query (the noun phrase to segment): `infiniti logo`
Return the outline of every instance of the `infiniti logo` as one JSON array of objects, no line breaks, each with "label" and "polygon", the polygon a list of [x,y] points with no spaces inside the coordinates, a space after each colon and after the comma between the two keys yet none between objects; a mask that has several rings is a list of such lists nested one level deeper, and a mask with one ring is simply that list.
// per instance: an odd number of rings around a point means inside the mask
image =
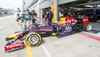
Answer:
[{"label": "infiniti logo", "polygon": [[68,33],[69,32],[72,30],[72,27],[70,26],[66,26],[65,29]]}]

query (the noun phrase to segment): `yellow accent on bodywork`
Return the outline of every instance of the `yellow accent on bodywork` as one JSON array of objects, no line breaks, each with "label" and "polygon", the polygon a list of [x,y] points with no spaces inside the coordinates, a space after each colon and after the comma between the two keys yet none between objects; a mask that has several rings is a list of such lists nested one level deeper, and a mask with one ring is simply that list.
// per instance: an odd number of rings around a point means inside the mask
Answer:
[{"label": "yellow accent on bodywork", "polygon": [[65,18],[67,17],[64,17],[60,18],[59,24],[65,24]]},{"label": "yellow accent on bodywork", "polygon": [[14,34],[9,36],[7,37],[9,38],[17,38],[16,34]]},{"label": "yellow accent on bodywork", "polygon": [[57,35],[55,34],[57,33],[52,33],[53,36]]}]

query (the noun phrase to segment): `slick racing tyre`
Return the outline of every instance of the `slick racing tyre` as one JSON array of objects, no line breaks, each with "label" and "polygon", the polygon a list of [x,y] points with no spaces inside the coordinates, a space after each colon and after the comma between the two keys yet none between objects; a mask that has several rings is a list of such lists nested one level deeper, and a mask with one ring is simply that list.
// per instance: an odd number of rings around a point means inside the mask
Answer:
[{"label": "slick racing tyre", "polygon": [[27,33],[29,34],[27,35],[25,40],[27,45],[30,46],[37,46],[41,44],[42,40],[41,36],[37,33],[33,32],[29,32],[31,33]]},{"label": "slick racing tyre", "polygon": [[83,30],[88,32],[92,30],[92,26],[91,23],[88,23],[83,25]]}]

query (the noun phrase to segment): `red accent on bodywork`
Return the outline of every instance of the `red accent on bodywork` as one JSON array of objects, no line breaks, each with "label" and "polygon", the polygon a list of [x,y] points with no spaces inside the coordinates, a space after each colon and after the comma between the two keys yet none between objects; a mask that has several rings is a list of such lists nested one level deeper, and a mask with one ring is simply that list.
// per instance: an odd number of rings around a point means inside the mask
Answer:
[{"label": "red accent on bodywork", "polygon": [[38,28],[35,30],[47,30],[45,31],[49,30],[52,30],[52,28]]},{"label": "red accent on bodywork", "polygon": [[76,20],[72,17],[66,16],[65,22],[67,23],[70,22],[77,22],[77,20]]},{"label": "red accent on bodywork", "polygon": [[85,24],[89,22],[89,19],[87,18],[83,18],[83,24]]},{"label": "red accent on bodywork", "polygon": [[22,36],[22,34],[18,33],[17,32],[16,36]]}]

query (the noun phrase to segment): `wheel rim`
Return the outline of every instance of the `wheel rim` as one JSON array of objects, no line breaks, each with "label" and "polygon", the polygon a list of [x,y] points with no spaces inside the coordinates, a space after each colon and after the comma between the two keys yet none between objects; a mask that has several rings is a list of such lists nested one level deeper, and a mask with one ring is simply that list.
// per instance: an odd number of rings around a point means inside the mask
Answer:
[{"label": "wheel rim", "polygon": [[88,25],[87,29],[88,31],[92,30],[92,26],[90,25]]},{"label": "wheel rim", "polygon": [[37,44],[39,40],[38,36],[36,35],[31,35],[28,40],[30,43],[31,44]]}]

